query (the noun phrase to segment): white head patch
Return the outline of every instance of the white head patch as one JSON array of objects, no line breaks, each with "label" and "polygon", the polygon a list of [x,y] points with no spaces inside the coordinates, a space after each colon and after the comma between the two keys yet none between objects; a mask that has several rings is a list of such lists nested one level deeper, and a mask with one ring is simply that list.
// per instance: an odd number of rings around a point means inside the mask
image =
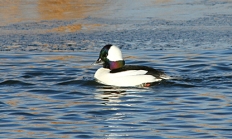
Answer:
[{"label": "white head patch", "polygon": [[107,58],[111,61],[116,61],[123,60],[121,50],[116,46],[112,45],[108,51],[108,55]]}]

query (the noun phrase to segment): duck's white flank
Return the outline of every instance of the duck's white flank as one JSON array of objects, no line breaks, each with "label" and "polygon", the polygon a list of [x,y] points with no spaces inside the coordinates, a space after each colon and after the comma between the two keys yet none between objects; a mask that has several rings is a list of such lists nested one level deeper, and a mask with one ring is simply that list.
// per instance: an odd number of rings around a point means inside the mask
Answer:
[{"label": "duck's white flank", "polygon": [[[116,73],[111,74],[110,71],[110,69],[102,68],[101,68],[97,70],[94,76],[97,80],[100,83],[115,86],[120,86],[124,87],[129,86],[136,86],[140,85],[144,83],[148,83],[160,81],[163,79],[158,79],[151,75],[143,75],[147,73],[147,71],[143,70],[132,70]],[[97,79],[102,79],[100,80]]]}]

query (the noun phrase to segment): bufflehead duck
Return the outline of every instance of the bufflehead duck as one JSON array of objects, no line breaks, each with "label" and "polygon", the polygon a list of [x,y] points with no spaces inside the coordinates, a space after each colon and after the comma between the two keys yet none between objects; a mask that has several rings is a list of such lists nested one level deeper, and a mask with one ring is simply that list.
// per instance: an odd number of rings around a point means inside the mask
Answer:
[{"label": "bufflehead duck", "polygon": [[103,65],[103,67],[98,69],[95,74],[94,77],[99,83],[112,86],[128,87],[131,86],[141,86],[146,87],[150,86],[151,83],[161,81],[162,79],[166,79],[169,77],[168,76],[164,74],[164,72],[145,66],[129,65],[125,65],[125,61],[123,60],[121,51],[118,47],[114,45],[109,44],[107,45],[106,45],[101,49],[100,54],[98,60],[93,64],[95,65],[99,65],[99,64]]}]

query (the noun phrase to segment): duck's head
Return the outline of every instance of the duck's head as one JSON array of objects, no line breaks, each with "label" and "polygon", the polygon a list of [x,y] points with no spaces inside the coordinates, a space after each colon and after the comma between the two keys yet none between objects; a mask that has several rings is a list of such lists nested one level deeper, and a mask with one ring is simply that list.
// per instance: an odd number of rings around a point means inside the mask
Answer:
[{"label": "duck's head", "polygon": [[121,50],[116,46],[109,44],[106,45],[101,49],[98,60],[94,63],[96,65],[103,64],[103,67],[106,68],[110,69],[111,70],[120,68],[124,66],[125,65],[125,61],[123,60]]}]

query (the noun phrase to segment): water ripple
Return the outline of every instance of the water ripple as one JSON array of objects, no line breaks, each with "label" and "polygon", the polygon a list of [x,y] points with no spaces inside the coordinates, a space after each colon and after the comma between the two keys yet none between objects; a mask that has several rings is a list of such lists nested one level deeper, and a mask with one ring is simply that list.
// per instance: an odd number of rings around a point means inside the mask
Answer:
[{"label": "water ripple", "polygon": [[0,85],[7,85],[8,86],[17,85],[26,86],[33,85],[35,84],[27,83],[22,81],[16,80],[6,80],[2,82],[0,82]]},{"label": "water ripple", "polygon": [[[105,86],[95,82],[93,76],[94,72],[98,67],[88,66],[94,61],[99,52],[90,52],[86,51],[90,56],[76,62],[76,55],[83,57],[83,52],[76,52],[39,54],[33,53],[18,54],[18,59],[14,59],[14,54],[7,54],[0,56],[6,58],[2,63],[1,76],[0,83],[1,87],[0,114],[1,112],[0,124],[1,128],[0,137],[4,138],[6,134],[11,138],[104,138],[187,138],[191,137],[196,138],[231,138],[231,114],[232,116],[231,97],[231,62],[228,60],[232,58],[229,52],[211,50],[211,52],[201,51],[182,51],[175,53],[171,50],[152,52],[146,51],[142,52],[132,51],[125,51],[125,55],[136,55],[138,58],[126,60],[128,64],[142,64],[163,70],[174,79],[170,80],[165,80],[161,82],[153,84],[150,88],[142,88],[128,87],[122,88]],[[70,59],[62,59],[62,54]],[[143,63],[140,59],[145,59]],[[145,58],[143,54],[147,54]],[[52,59],[44,57],[52,57]],[[225,62],[221,62],[222,58]]]}]

